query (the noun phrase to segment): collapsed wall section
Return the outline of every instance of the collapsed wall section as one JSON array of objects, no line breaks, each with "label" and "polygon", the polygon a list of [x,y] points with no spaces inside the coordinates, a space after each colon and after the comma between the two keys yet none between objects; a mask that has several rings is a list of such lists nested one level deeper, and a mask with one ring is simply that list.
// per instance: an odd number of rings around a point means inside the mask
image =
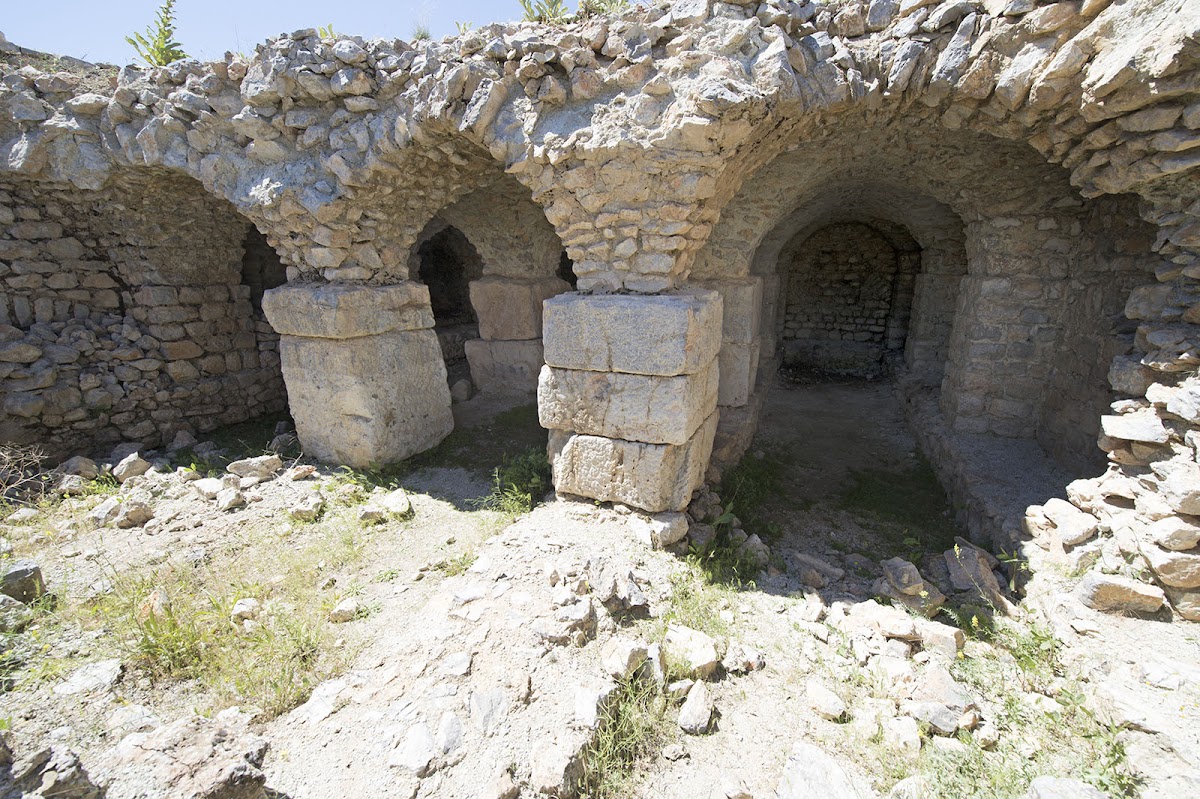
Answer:
[{"label": "collapsed wall section", "polygon": [[[196,433],[286,408],[277,352],[277,336],[251,303],[253,288],[241,281],[249,223],[224,202],[209,196],[188,178],[152,172],[122,175],[95,192],[24,181],[8,181],[0,190],[0,397],[4,411],[0,440],[42,443],[57,457],[128,440],[155,447],[183,431]],[[264,253],[254,253],[261,272]]]}]

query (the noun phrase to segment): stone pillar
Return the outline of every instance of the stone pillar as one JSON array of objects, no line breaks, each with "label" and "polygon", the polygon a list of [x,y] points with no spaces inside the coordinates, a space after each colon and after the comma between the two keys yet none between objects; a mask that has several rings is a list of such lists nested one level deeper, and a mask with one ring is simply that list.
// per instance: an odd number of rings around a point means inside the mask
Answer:
[{"label": "stone pillar", "polygon": [[543,363],[542,339],[542,304],[545,299],[570,290],[570,285],[560,278],[524,279],[490,276],[471,282],[470,287],[471,302],[479,323],[480,339],[466,342],[465,347],[473,381],[480,390],[486,393],[533,393],[537,390],[538,375]]},{"label": "stone pillar", "polygon": [[721,470],[736,463],[748,448],[756,429],[761,402],[761,392],[756,391],[760,360],[765,332],[762,326],[764,302],[764,282],[761,275],[720,280],[697,281],[698,285],[714,290],[722,296],[722,337],[719,355],[720,383],[717,400],[720,412],[713,448],[711,477],[718,481]]},{"label": "stone pillar", "polygon": [[544,302],[545,361],[537,390],[540,424],[552,431],[549,448],[557,491],[605,501],[618,501],[652,512],[684,509],[705,477],[717,423],[716,405],[720,377],[717,358],[721,337],[722,302],[718,292],[692,289],[651,296],[562,294]]},{"label": "stone pillar", "polygon": [[288,284],[266,292],[262,306],[272,326],[280,333],[281,367],[298,436],[305,451],[324,461],[358,468],[398,461],[435,446],[454,429],[446,370],[436,335],[427,287],[412,281],[388,286],[344,284]]}]

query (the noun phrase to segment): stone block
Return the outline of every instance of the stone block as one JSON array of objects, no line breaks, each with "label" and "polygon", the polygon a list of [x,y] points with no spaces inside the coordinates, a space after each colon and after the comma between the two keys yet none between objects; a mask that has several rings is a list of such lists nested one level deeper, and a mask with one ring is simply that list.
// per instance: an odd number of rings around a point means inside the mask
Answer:
[{"label": "stone block", "polygon": [[486,340],[527,340],[542,338],[542,309],[543,301],[555,295],[570,291],[570,285],[560,278],[554,277],[538,280],[525,280],[497,277],[485,277],[470,283],[470,299],[478,320],[480,337]]},{"label": "stone block", "polygon": [[698,281],[697,285],[716,291],[722,296],[723,311],[722,318],[722,337],[724,343],[750,344],[756,341],[760,333],[764,302],[764,286],[762,277],[754,276],[724,280]]},{"label": "stone block", "polygon": [[532,394],[537,390],[538,376],[544,361],[541,340],[519,341],[487,341],[476,339],[464,342],[464,349],[470,368],[472,380],[481,392],[501,394]]},{"label": "stone block", "polygon": [[432,328],[434,323],[427,287],[414,281],[386,286],[339,284],[287,284],[267,291],[263,298],[263,309],[274,330],[283,335],[336,339],[370,336],[391,331],[405,331]]},{"label": "stone block", "polygon": [[432,330],[412,330],[346,339],[282,336],[280,343],[281,365],[297,433],[305,451],[323,461],[347,465],[358,468],[397,461],[433,447],[454,429],[446,372],[436,335]]},{"label": "stone block", "polygon": [[1103,611],[1154,613],[1161,608],[1165,600],[1164,591],[1156,586],[1150,585],[1122,576],[1103,574],[1093,570],[1085,576],[1077,588],[1077,594],[1086,606]]},{"label": "stone block", "polygon": [[546,428],[655,444],[685,444],[715,408],[718,388],[718,364],[713,360],[707,367],[696,373],[668,377],[607,372],[559,369],[549,366],[543,367],[538,386],[538,406],[541,425]]},{"label": "stone block", "polygon": [[705,479],[714,484],[720,482],[723,470],[733,466],[739,462],[749,448],[757,428],[765,394],[758,393],[751,396],[747,404],[735,407],[718,406],[719,418],[709,468]]},{"label": "stone block", "polygon": [[748,344],[737,344],[726,341],[722,345],[718,358],[719,364],[720,380],[718,403],[723,406],[738,407],[748,403],[753,392],[758,370],[759,352],[759,341]]},{"label": "stone block", "polygon": [[685,510],[693,493],[701,484],[711,451],[717,416],[714,411],[685,445],[652,444],[556,431],[551,432],[549,450],[557,491],[603,501],[621,502],[652,513]]},{"label": "stone block", "polygon": [[713,291],[693,289],[674,293],[648,296],[563,294],[544,301],[543,322],[546,363],[557,368],[667,376],[699,372],[716,356],[720,346],[722,304],[720,295]]}]

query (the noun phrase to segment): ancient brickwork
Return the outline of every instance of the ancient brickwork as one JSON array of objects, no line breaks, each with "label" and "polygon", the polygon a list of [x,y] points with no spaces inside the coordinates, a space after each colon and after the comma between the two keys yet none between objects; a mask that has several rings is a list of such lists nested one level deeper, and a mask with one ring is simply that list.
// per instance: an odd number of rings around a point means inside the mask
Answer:
[{"label": "ancient brickwork", "polygon": [[902,349],[907,335],[907,318],[912,299],[913,278],[920,259],[906,258],[903,265],[899,254],[880,234],[864,224],[845,224],[826,227],[802,242],[786,269],[787,289],[781,337],[785,348],[784,361],[838,372],[871,374],[877,372],[885,350]]},{"label": "ancient brickwork", "polygon": [[5,416],[0,433],[7,440],[39,442],[59,456],[133,440],[151,446],[169,441],[179,432],[196,433],[284,408],[285,399],[278,365],[277,336],[251,303],[252,286],[241,284],[244,243],[249,225],[226,204],[186,184],[187,178],[165,176],[154,182],[133,181],[93,193],[16,181],[0,193],[0,214],[13,221],[0,234],[3,330],[0,358]]}]

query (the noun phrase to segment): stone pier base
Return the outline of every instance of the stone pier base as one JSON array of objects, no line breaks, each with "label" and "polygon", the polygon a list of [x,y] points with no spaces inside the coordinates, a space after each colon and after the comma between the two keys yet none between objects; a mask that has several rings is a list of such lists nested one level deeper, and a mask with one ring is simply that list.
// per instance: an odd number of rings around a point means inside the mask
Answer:
[{"label": "stone pier base", "polygon": [[435,446],[454,428],[446,372],[434,327],[427,288],[415,282],[383,287],[339,284],[289,284],[266,292],[262,307],[280,336],[281,365],[290,407],[303,449],[321,460],[359,468],[397,461]]},{"label": "stone pier base", "polygon": [[710,458],[717,421],[716,405],[720,375],[717,358],[721,337],[721,296],[713,291],[693,290],[653,296],[563,294],[546,301],[544,312],[545,365],[539,381],[539,417],[542,425],[552,431],[549,449],[557,491],[599,500],[621,502],[652,512],[684,509],[701,483]]}]

